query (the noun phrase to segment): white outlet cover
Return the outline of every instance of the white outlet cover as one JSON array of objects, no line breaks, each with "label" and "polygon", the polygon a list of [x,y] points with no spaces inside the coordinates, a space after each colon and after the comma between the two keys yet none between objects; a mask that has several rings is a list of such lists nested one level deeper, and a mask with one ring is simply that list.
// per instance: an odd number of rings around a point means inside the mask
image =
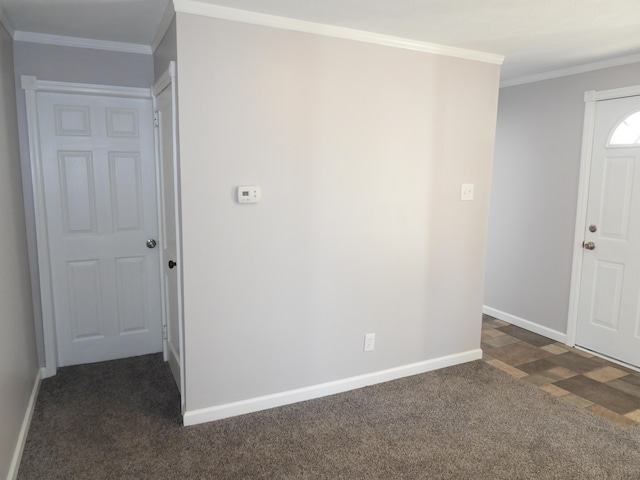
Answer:
[{"label": "white outlet cover", "polygon": [[365,334],[364,350],[365,352],[372,351],[374,350],[375,346],[375,333],[374,333]]},{"label": "white outlet cover", "polygon": [[474,199],[474,184],[462,184],[461,187],[461,200],[466,201],[470,201]]}]

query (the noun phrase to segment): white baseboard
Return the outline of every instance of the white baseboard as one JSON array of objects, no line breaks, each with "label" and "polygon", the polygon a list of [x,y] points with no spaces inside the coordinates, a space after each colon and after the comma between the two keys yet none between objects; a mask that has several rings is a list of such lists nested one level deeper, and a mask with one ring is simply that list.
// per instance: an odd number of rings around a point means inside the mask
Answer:
[{"label": "white baseboard", "polygon": [[554,340],[558,342],[567,343],[567,334],[549,328],[530,321],[485,305],[483,308],[483,313],[509,323],[530,331]]},{"label": "white baseboard", "polygon": [[17,477],[19,467],[31,422],[41,382],[46,370],[42,367],[38,372],[36,376],[25,414],[19,434],[14,452],[7,476],[7,480],[15,480]]},{"label": "white baseboard", "polygon": [[418,374],[472,361],[482,359],[482,351],[479,349],[469,351],[372,373],[297,389],[226,404],[191,411],[187,410],[183,417],[184,425],[189,426],[277,407],[322,397]]}]

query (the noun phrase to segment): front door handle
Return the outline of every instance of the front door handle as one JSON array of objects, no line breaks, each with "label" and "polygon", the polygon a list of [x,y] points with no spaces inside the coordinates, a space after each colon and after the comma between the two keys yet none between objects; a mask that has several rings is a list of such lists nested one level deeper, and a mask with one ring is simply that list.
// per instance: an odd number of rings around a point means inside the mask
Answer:
[{"label": "front door handle", "polygon": [[168,265],[170,269],[172,269],[178,264],[175,261],[171,260],[169,260]]},{"label": "front door handle", "polygon": [[593,242],[583,242],[583,247],[588,250],[594,250],[595,248],[595,243]]}]

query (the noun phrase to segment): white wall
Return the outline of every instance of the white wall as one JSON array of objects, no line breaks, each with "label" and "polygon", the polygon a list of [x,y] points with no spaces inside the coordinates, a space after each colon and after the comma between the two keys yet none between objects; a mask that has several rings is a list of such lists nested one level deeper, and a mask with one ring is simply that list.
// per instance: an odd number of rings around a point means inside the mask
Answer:
[{"label": "white wall", "polygon": [[485,297],[485,305],[504,313],[524,320],[542,328],[541,332],[567,334],[567,324],[579,170],[581,149],[585,91],[611,89],[640,83],[640,63],[500,89],[490,220]]},{"label": "white wall", "polygon": [[[499,70],[496,65],[177,13],[184,256],[187,408],[188,412],[479,349],[485,251]],[[236,185],[260,184],[264,200],[259,205],[238,205],[233,201]],[[460,183],[475,183],[474,202],[460,202]],[[363,336],[370,331],[377,334],[375,352],[363,354]]]},{"label": "white wall", "polygon": [[33,75],[43,80],[138,87],[150,87],[154,81],[153,57],[149,55],[116,52],[39,44],[26,42],[14,42],[14,48],[18,123],[20,135],[20,145],[28,238],[29,255],[32,260],[30,267],[31,272],[35,311],[36,334],[40,364],[44,366],[44,342],[42,326],[42,313],[40,309],[40,292],[35,231],[35,222],[27,127],[25,95],[20,86],[20,76],[25,75]]},{"label": "white wall", "polygon": [[26,242],[26,235],[21,178],[13,66],[12,40],[0,23],[0,251],[2,255],[0,261],[0,478],[7,478],[13,457],[19,445],[19,435],[24,418],[28,411],[29,401],[39,370],[34,331],[34,326]]}]

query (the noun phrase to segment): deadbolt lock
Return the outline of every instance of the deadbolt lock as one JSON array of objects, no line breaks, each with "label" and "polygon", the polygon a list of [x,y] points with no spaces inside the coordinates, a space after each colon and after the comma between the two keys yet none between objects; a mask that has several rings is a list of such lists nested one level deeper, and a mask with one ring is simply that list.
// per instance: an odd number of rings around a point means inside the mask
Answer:
[{"label": "deadbolt lock", "polygon": [[593,224],[591,225],[590,225],[588,229],[589,229],[590,232],[595,233],[597,230],[597,226]]}]

